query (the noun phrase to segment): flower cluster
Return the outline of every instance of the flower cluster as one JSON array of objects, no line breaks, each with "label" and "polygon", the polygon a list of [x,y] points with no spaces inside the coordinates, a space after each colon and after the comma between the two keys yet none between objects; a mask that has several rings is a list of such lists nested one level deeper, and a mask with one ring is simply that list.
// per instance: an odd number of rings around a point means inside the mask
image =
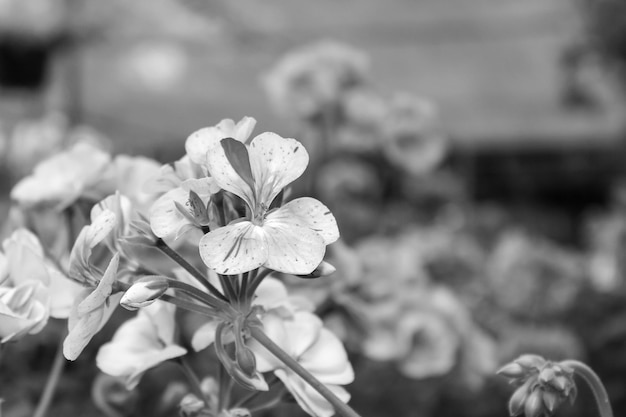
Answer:
[{"label": "flower cluster", "polygon": [[[182,398],[181,410],[188,415],[251,415],[245,397],[236,403],[230,392],[223,392],[217,403],[197,385],[188,357],[209,353],[223,371],[220,386],[233,388],[223,378],[231,379],[246,389],[264,392],[270,405],[283,397],[273,395],[275,385],[281,384],[309,415],[329,417],[351,397],[342,386],[353,381],[354,374],[343,345],[315,314],[311,302],[290,295],[283,283],[269,275],[278,272],[295,276],[319,277],[335,270],[324,261],[326,247],[340,238],[336,222],[330,210],[315,198],[302,197],[287,201],[288,186],[304,172],[310,157],[300,142],[267,131],[249,139],[256,121],[248,116],[237,123],[229,119],[191,134],[185,144],[186,155],[174,163],[162,166],[146,158],[110,155],[87,140],[79,141],[36,166],[33,173],[17,183],[10,195],[24,213],[24,224],[38,213],[53,212],[61,219],[57,239],[70,245],[45,253],[34,234],[20,228],[3,244],[4,254],[0,255],[0,334],[3,343],[43,329],[49,316],[68,319],[68,332],[62,348],[66,359],[76,360],[98,332],[106,325],[119,304],[138,313],[119,327],[112,340],[100,348],[95,361],[102,371],[122,381],[130,391],[136,388],[145,372],[169,360],[184,367],[195,395]],[[195,330],[190,334],[186,323],[195,323]],[[265,379],[270,372],[276,376],[275,380]]]}]

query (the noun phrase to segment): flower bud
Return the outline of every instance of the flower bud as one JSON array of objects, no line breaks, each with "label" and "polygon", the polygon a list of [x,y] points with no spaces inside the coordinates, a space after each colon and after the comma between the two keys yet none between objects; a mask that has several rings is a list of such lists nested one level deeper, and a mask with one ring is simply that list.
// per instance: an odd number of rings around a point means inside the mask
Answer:
[{"label": "flower bud", "polygon": [[125,293],[120,301],[120,305],[129,310],[133,311],[151,304],[164,294],[169,287],[167,279],[161,276],[146,276],[135,282]]},{"label": "flower bud", "polygon": [[543,400],[542,390],[536,387],[530,394],[526,400],[524,408],[525,417],[541,417],[545,412]]},{"label": "flower bud", "polygon": [[513,362],[504,366],[497,371],[496,374],[501,375],[508,378],[519,378],[524,376],[525,372],[524,368],[519,364],[515,362]]},{"label": "flower bud", "polygon": [[529,354],[525,354],[516,359],[514,362],[518,364],[527,369],[535,368],[540,369],[547,361],[542,357],[538,355]]}]

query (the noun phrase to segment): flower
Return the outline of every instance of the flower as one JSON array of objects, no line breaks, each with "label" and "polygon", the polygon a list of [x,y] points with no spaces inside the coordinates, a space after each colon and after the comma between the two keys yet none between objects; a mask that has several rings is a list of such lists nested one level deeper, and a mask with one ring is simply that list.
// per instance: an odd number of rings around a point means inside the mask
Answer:
[{"label": "flower", "polygon": [[[341,386],[350,383],[354,380],[354,373],[343,346],[337,337],[327,329],[323,327],[322,321],[314,314],[304,311],[298,311],[288,318],[275,312],[267,312],[262,319],[263,327],[267,335],[288,354],[297,360],[299,364],[309,372],[344,402],[348,401],[351,395]],[[260,373],[273,371],[295,398],[302,409],[312,416],[321,417],[329,417],[335,413],[333,406],[291,369],[285,365],[257,342],[252,340],[249,345],[255,356],[257,369]]]},{"label": "flower", "polygon": [[87,141],[82,141],[75,144],[68,150],[57,154],[43,161],[36,166],[32,175],[21,180],[11,191],[11,198],[23,206],[30,207],[44,205],[52,205],[58,210],[64,209],[81,197],[92,198],[91,192],[110,163],[110,155]]},{"label": "flower", "polygon": [[222,189],[233,193],[245,201],[250,211],[249,218],[236,220],[225,226],[211,231],[200,240],[200,255],[207,266],[221,274],[238,274],[263,266],[276,271],[301,275],[311,273],[322,261],[326,246],[338,239],[339,233],[335,219],[327,207],[315,199],[306,197],[296,199],[278,208],[272,206],[274,200],[281,191],[303,173],[308,163],[308,154],[299,142],[294,139],[285,139],[274,133],[266,132],[255,137],[248,147],[233,139],[224,139],[208,153],[207,163],[211,176]]},{"label": "flower", "polygon": [[75,360],[92,338],[106,323],[122,297],[122,293],[114,290],[114,284],[117,278],[120,256],[120,252],[115,252],[103,273],[91,260],[95,249],[104,249],[105,245],[99,246],[118,225],[118,216],[113,212],[105,208],[97,212],[90,225],[84,226],[77,238],[70,254],[69,276],[87,287],[75,298],[68,322],[69,333],[64,342],[64,356],[69,360]]},{"label": "flower", "polygon": [[251,117],[243,117],[240,121],[236,123],[231,119],[223,119],[217,125],[200,129],[191,134],[187,139],[185,143],[185,150],[191,161],[200,165],[205,165],[208,151],[218,145],[221,139],[229,137],[241,142],[245,142],[249,137],[256,124],[256,120]]},{"label": "flower", "polygon": [[343,93],[358,85],[364,84],[368,76],[369,60],[366,54],[350,46],[330,41],[324,41],[315,44],[309,45],[288,54],[263,78],[263,84],[271,100],[279,112],[286,114],[308,119],[316,117],[327,107],[337,105]]},{"label": "flower", "polygon": [[552,415],[563,401],[568,399],[572,404],[577,395],[577,388],[573,379],[574,371],[564,364],[556,363],[546,360],[542,357],[537,355],[525,354],[501,368],[497,373],[510,379],[510,382],[519,386],[509,400],[509,412],[511,416],[517,416],[523,413],[528,417],[538,417]]},{"label": "flower", "polygon": [[437,121],[437,110],[431,102],[408,94],[398,94],[392,99],[382,127],[383,136],[386,140],[383,146],[383,151],[389,160],[412,175],[422,175],[431,171],[443,160],[448,150],[448,140],[442,133]]},{"label": "flower", "polygon": [[105,373],[124,379],[129,390],[134,388],[138,383],[142,375],[149,369],[167,360],[185,355],[188,350],[176,344],[175,337],[176,328],[174,316],[175,306],[158,301],[151,305],[143,308],[138,312],[137,316],[127,321],[119,327],[111,341],[105,344],[99,349],[96,359],[97,366]]},{"label": "flower", "polygon": [[95,334],[99,332],[106,323],[117,306],[122,296],[122,293],[113,294],[113,284],[116,280],[116,276],[119,263],[119,254],[115,254],[109,264],[102,277],[95,288],[88,288],[82,291],[76,299],[68,320],[68,324],[69,332],[64,342],[63,351],[65,358],[69,360],[75,360],[80,354]]}]

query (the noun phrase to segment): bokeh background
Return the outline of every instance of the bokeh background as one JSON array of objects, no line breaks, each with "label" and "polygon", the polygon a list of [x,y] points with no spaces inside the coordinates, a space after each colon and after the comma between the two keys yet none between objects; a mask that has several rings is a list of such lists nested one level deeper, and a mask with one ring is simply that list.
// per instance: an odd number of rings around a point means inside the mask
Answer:
[{"label": "bokeh background", "polygon": [[[301,186],[325,202],[335,212],[344,241],[328,254],[338,265],[337,279],[313,284],[293,283],[295,290],[324,293],[329,302],[325,319],[344,338],[358,375],[350,388],[353,406],[365,416],[502,416],[512,389],[494,373],[498,366],[522,353],[538,353],[554,359],[575,358],[588,362],[604,379],[618,416],[626,412],[626,186],[625,177],[626,113],[624,63],[626,59],[626,6],[619,0],[362,0],[320,1],[132,0],[0,0],[0,217],[8,217],[10,188],[42,159],[70,144],[78,128],[87,130],[110,152],[149,156],[164,163],[181,157],[188,134],[226,118],[256,117],[256,132],[271,131],[306,142],[314,161]],[[44,332],[4,348],[0,371],[0,392],[4,416],[30,416],[44,382],[63,323],[53,321]],[[98,373],[93,361],[98,345],[111,338],[115,320],[76,363],[69,364],[50,415],[116,415],[91,399]],[[160,381],[169,370],[157,370],[142,382],[136,407],[120,415],[176,415]],[[582,388],[576,406],[563,409],[561,415],[589,415],[596,411],[589,393]],[[284,408],[277,415],[295,414],[295,408]]]}]

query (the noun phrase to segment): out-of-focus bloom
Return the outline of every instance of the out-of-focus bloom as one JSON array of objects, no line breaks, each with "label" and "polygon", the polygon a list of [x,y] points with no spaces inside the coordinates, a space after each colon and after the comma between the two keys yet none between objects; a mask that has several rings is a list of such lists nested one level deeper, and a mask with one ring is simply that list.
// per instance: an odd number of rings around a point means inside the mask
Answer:
[{"label": "out-of-focus bloom", "polygon": [[509,412],[512,417],[524,414],[528,417],[539,417],[552,415],[563,401],[568,400],[573,403],[577,394],[577,389],[573,379],[573,370],[561,364],[547,361],[542,357],[537,355],[523,355],[501,368],[497,373],[510,379],[518,388],[511,397],[509,403]]},{"label": "out-of-focus bloom", "polygon": [[188,351],[176,343],[175,335],[176,329],[174,317],[175,306],[162,302],[156,302],[151,305],[141,309],[136,316],[121,325],[110,342],[101,347],[96,358],[97,366],[104,372],[110,375],[122,378],[126,381],[127,388],[132,389],[137,385],[141,377],[146,371],[167,360],[185,355]]},{"label": "out-of-focus bloom", "polygon": [[[442,287],[417,289],[411,291],[401,290],[402,293],[390,299],[370,305],[364,304],[359,310],[366,316],[367,334],[363,347],[366,355],[377,360],[391,360],[397,363],[400,371],[410,378],[424,378],[448,373],[464,358],[476,361],[475,355],[480,355],[481,366],[467,370],[473,372],[471,384],[476,385],[476,379],[480,380],[496,368],[495,343],[472,322],[469,312],[465,309],[451,292]],[[481,345],[480,351],[476,349],[476,342]],[[468,375],[459,375],[462,379]]]},{"label": "out-of-focus bloom", "polygon": [[255,137],[248,147],[233,139],[224,139],[208,153],[207,163],[211,176],[222,189],[233,193],[245,201],[250,211],[249,219],[233,222],[206,234],[200,241],[200,255],[207,266],[221,274],[237,274],[263,266],[281,272],[296,274],[307,274],[313,271],[322,261],[327,245],[338,239],[339,233],[335,219],[326,206],[312,198],[299,198],[275,209],[271,208],[274,200],[281,191],[303,173],[308,163],[308,153],[296,139],[286,139],[268,131]]},{"label": "out-of-focus bloom", "polygon": [[68,131],[68,121],[66,117],[59,113],[51,113],[40,119],[24,120],[16,125],[7,140],[7,145],[6,154],[3,154],[4,161],[11,171],[14,176],[19,178],[31,172],[35,165],[46,158],[60,151],[67,143],[69,138]]},{"label": "out-of-focus bloom", "polygon": [[501,238],[491,256],[488,273],[497,302],[510,311],[532,317],[538,317],[562,313],[572,306],[584,280],[584,266],[580,258],[545,241],[534,239],[517,232],[507,232]]},{"label": "out-of-focus bloom", "polygon": [[[198,398],[195,394],[191,393],[182,398],[179,408],[182,417],[251,417],[250,411],[244,408],[235,408],[227,410],[222,410],[218,409],[219,388],[217,381],[212,378],[208,377],[201,380],[200,389],[204,395],[204,399]],[[204,403],[208,400],[208,404]]]},{"label": "out-of-focus bloom", "polygon": [[340,100],[343,93],[366,82],[369,69],[369,59],[365,54],[349,46],[334,42],[325,41],[301,48],[286,55],[263,79],[264,86],[272,102],[279,112],[305,119],[311,119],[320,115],[326,109],[335,107]]},{"label": "out-of-focus bloom", "polygon": [[615,213],[601,218],[595,218],[590,221],[588,227],[589,241],[588,266],[591,283],[597,290],[609,292],[615,290],[624,284],[624,278],[626,271],[626,218],[620,213]]},{"label": "out-of-focus bloom", "polygon": [[[320,319],[312,313],[300,311],[287,318],[273,312],[266,313],[262,319],[265,333],[288,354],[298,361],[298,363],[329,388],[342,401],[347,402],[350,397],[347,391],[341,386],[352,382],[354,378],[353,370],[343,346],[337,337],[324,327]],[[335,413],[334,408],[316,391],[257,342],[251,341],[250,346],[255,355],[258,372],[267,372],[272,371],[282,381],[304,411],[313,416],[320,417],[329,417]]]},{"label": "out-of-focus bloom", "polygon": [[56,318],[64,318],[68,317],[73,300],[80,287],[67,278],[50,262],[46,260],[41,246],[37,238],[31,233],[24,229],[18,229],[7,239],[3,243],[4,254],[0,252],[0,343],[16,339],[28,333],[38,333],[46,324],[50,315]]},{"label": "out-of-focus bloom", "polygon": [[189,69],[189,57],[186,51],[178,44],[162,42],[151,42],[133,46],[122,59],[119,66],[120,76],[128,82],[129,87],[134,88],[138,87],[156,93],[166,93],[172,91],[185,77]]},{"label": "out-of-focus bloom", "polygon": [[433,104],[423,99],[406,94],[398,94],[392,100],[382,128],[384,139],[382,150],[390,161],[412,175],[422,175],[433,170],[443,159],[448,150],[448,143],[437,122],[437,113]]},{"label": "out-of-focus bloom", "polygon": [[156,198],[156,193],[145,186],[147,183],[159,174],[161,168],[161,164],[152,159],[139,156],[117,155],[102,176],[96,185],[98,190],[97,194],[103,197],[118,192],[127,198],[132,202],[133,207],[141,213],[147,215],[150,206]]},{"label": "out-of-focus bloom", "polygon": [[46,304],[49,305],[49,314],[55,318],[68,318],[75,297],[81,289],[81,286],[63,274],[53,262],[46,258],[44,251],[37,237],[25,229],[18,229],[7,239],[2,243],[7,259],[7,274],[14,284],[31,281],[38,282],[45,287]]},{"label": "out-of-focus bloom", "polygon": [[11,198],[21,205],[28,207],[43,205],[52,205],[58,210],[62,210],[81,197],[99,199],[90,193],[98,182],[110,162],[110,155],[88,142],[78,142],[69,149],[53,156],[37,165],[32,175],[21,180],[11,191]]},{"label": "out-of-focus bloom", "polygon": [[346,92],[342,95],[341,106],[343,119],[341,124],[337,125],[337,130],[335,136],[336,143],[332,143],[331,146],[335,146],[339,148],[354,152],[373,151],[377,150],[381,144],[381,129],[385,124],[385,119],[389,111],[389,105],[388,101],[370,88],[353,88]]}]

